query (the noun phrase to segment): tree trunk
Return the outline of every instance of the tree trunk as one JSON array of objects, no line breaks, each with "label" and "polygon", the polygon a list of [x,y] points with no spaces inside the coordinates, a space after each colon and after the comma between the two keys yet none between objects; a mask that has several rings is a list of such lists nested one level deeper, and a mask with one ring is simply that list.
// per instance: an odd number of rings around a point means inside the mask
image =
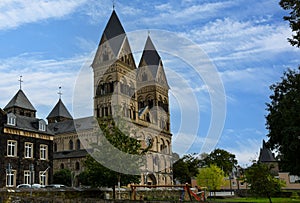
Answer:
[{"label": "tree trunk", "polygon": [[271,196],[268,195],[269,203],[272,203]]}]

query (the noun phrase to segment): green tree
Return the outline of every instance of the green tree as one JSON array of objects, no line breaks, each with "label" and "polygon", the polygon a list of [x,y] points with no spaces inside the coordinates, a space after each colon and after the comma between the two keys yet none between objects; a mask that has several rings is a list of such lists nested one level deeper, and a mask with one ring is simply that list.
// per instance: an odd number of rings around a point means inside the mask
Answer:
[{"label": "green tree", "polygon": [[70,170],[68,169],[62,169],[58,171],[53,174],[53,183],[58,184],[62,184],[67,186],[71,186],[72,184],[72,175]]},{"label": "green tree", "polygon": [[224,175],[225,175],[223,170],[217,166],[215,165],[210,165],[209,167],[201,168],[196,178],[196,179],[198,186],[203,187],[207,187],[208,191],[214,191],[219,190],[222,185],[225,184],[225,179]]},{"label": "green tree", "polygon": [[282,186],[284,186],[284,183],[278,179],[274,177],[274,174],[272,174],[271,169],[265,164],[257,163],[255,163],[245,171],[245,181],[249,184],[251,192],[259,196],[268,198],[270,203],[272,203],[271,197],[280,191]]},{"label": "green tree", "polygon": [[300,1],[298,0],[281,0],[279,4],[285,10],[289,11],[289,15],[282,18],[287,21],[288,21],[291,29],[291,30],[296,34],[291,36],[293,37],[288,39],[288,40],[292,46],[295,46],[300,47]]},{"label": "green tree", "polygon": [[285,72],[281,82],[272,85],[270,88],[274,93],[270,96],[271,102],[267,104],[268,115],[266,117],[266,126],[269,131],[267,136],[269,137],[268,144],[272,149],[278,150],[280,159],[280,168],[285,171],[289,171],[291,173],[296,175],[300,175],[300,155],[299,157],[300,149],[300,115],[300,73],[299,69],[297,70],[289,70]]},{"label": "green tree", "polygon": [[[91,144],[94,150],[93,154],[88,155],[84,163],[86,170],[81,176],[81,181],[94,187],[102,186],[113,187],[113,198],[115,198],[115,186],[120,182],[121,185],[126,185],[130,183],[139,183],[139,175],[122,174],[122,172],[118,172],[106,167],[113,164],[118,168],[118,171],[131,171],[131,174],[136,174],[140,173],[140,169],[144,162],[141,156],[129,156],[132,155],[143,155],[147,151],[150,146],[146,149],[142,149],[140,143],[137,139],[130,137],[130,128],[123,121],[116,118],[117,122],[109,120],[99,120],[99,124],[101,131],[98,135],[98,143]],[[124,153],[115,153],[119,151]],[[102,163],[98,163],[100,159]]]},{"label": "green tree", "polygon": [[176,181],[178,181],[183,184],[187,183],[191,183],[191,178],[196,176],[198,174],[198,170],[200,162],[200,161],[196,156],[196,154],[187,154],[189,155],[185,155],[174,163],[173,166],[173,176]]},{"label": "green tree", "polygon": [[228,152],[222,149],[216,149],[213,151],[205,157],[202,164],[208,166],[213,164],[219,167],[224,171],[226,175],[230,175],[233,169],[237,164],[237,161],[235,155]]}]

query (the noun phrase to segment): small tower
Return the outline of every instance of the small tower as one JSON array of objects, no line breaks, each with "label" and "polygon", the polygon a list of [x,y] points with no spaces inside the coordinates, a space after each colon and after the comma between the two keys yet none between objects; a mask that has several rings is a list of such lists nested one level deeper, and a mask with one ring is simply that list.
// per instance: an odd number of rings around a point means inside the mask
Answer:
[{"label": "small tower", "polygon": [[8,113],[15,113],[13,114],[29,117],[36,117],[36,110],[31,103],[25,94],[22,90],[22,86],[21,85],[23,81],[22,80],[22,76],[20,76],[20,88],[18,92],[16,94],[9,102],[4,108],[3,110],[7,112]]},{"label": "small tower", "polygon": [[265,164],[271,167],[271,171],[272,171],[276,174],[278,174],[279,170],[278,162],[274,157],[273,153],[272,152],[267,146],[266,142],[263,139],[263,144],[261,150],[260,148],[260,152],[258,162],[259,163]]},{"label": "small tower", "polygon": [[59,97],[59,99],[57,103],[53,109],[52,110],[47,117],[48,123],[54,123],[63,121],[68,120],[73,120],[72,116],[71,115],[62,101],[61,98],[62,93],[61,92],[61,87],[59,87],[59,93],[58,91]]}]

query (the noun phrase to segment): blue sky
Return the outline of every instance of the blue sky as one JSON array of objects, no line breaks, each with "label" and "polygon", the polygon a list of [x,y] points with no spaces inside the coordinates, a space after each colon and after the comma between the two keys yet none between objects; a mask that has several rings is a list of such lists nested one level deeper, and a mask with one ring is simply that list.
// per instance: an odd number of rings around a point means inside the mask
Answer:
[{"label": "blue sky", "polygon": [[[214,146],[224,149],[236,155],[240,164],[244,166],[250,164],[250,160],[257,158],[262,143],[262,139],[266,139],[265,118],[265,103],[269,101],[270,90],[269,86],[278,81],[287,67],[296,68],[299,63],[299,50],[290,46],[286,40],[291,34],[288,24],[281,19],[286,14],[279,6],[277,1],[271,0],[260,1],[232,0],[225,1],[211,0],[163,0],[157,1],[125,0],[115,2],[115,8],[126,32],[136,34],[141,32],[146,34],[140,38],[146,38],[148,29],[162,58],[171,88],[170,92],[171,104],[171,127],[174,134],[173,145],[174,151],[182,153],[203,152],[202,147],[208,132],[213,106],[211,100],[210,93],[216,91],[204,81],[195,76],[196,71],[191,64],[181,58],[160,50],[165,48],[155,43],[160,41],[154,39],[161,33],[167,39],[169,32],[194,43],[203,51],[200,56],[206,56],[216,69],[224,87],[226,99],[226,117],[224,121],[224,127],[220,135],[215,135]],[[88,63],[99,42],[100,37],[112,11],[112,0],[55,0],[51,1],[13,0],[1,0],[0,5],[0,107],[3,109],[19,88],[18,78],[21,74],[24,80],[23,89],[30,100],[38,111],[38,117],[45,118],[58,100],[58,86],[62,86],[64,104],[73,112],[73,97],[77,79],[83,65]],[[183,112],[193,112],[192,106],[195,114],[182,117]],[[176,75],[184,79],[182,81],[172,80]],[[139,54],[137,50],[135,61],[139,62]],[[184,96],[178,97],[179,92],[185,92]],[[181,81],[187,85],[186,93]],[[192,89],[191,97],[185,96],[189,93]],[[138,49],[143,49],[143,41]],[[218,125],[223,126],[222,119]],[[198,52],[190,54],[197,56]],[[135,42],[130,41],[132,47]]]}]

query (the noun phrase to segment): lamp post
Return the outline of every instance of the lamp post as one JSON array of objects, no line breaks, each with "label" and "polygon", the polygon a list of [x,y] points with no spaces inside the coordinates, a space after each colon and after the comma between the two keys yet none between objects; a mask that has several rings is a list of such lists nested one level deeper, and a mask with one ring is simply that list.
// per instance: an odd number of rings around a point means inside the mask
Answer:
[{"label": "lamp post", "polygon": [[11,177],[12,167],[10,163],[8,163],[7,166],[6,170],[8,182],[8,184],[6,185],[11,186]]},{"label": "lamp post", "polygon": [[32,196],[32,190],[33,178],[34,168],[34,164],[30,164],[29,166],[30,174],[30,182],[31,186],[30,189],[31,187],[30,196]]}]

